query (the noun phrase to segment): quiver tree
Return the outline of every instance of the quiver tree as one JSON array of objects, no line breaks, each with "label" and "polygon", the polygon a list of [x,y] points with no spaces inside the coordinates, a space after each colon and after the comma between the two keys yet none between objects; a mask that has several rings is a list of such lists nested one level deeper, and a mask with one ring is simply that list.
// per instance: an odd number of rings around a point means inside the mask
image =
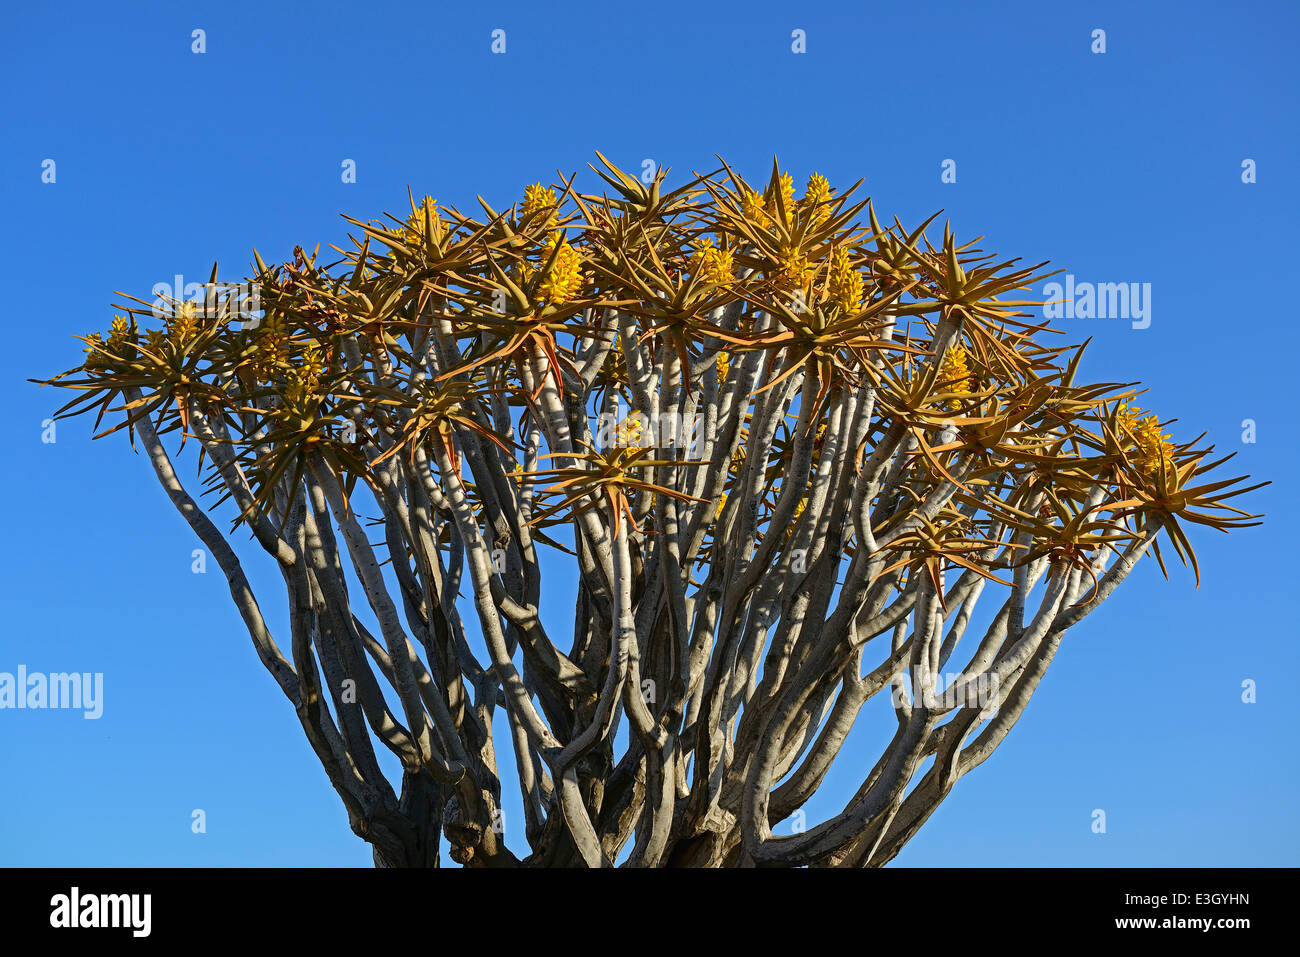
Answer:
[{"label": "quiver tree", "polygon": [[[871,205],[813,175],[801,199],[778,169],[757,189],[726,167],[673,190],[626,175],[600,157],[607,193],[583,194],[569,181],[529,187],[516,207],[468,213],[424,199],[405,216],[351,224],[356,234],[332,264],[298,249],[289,263],[256,266],[239,295],[212,284],[203,303],[130,299],[108,333],[87,336],[84,363],[50,381],[79,393],[59,415],[91,411],[144,450],[168,496],[220,566],[259,657],[293,707],[355,830],[383,866],[436,866],[444,838],[452,860],[469,865],[879,866],[894,857],[961,777],[984,761],[1019,719],[1067,630],[1095,611],[1149,551],[1164,569],[1160,544],[1196,569],[1187,524],[1226,530],[1257,518],[1228,505],[1243,479],[1213,477],[1212,446],[1173,442],[1130,384],[1079,382],[1081,346],[1065,345],[1014,296],[1045,275],[944,235],[880,224]],[[287,611],[275,638],[230,541],[252,538],[282,573]],[[861,771],[857,791],[837,796],[838,811],[789,834],[772,830],[811,800],[837,756]],[[491,729],[503,709],[524,818],[512,851],[503,840],[501,753]],[[855,720],[874,699],[882,751],[840,754]],[[181,481],[164,437],[197,456],[209,509]],[[207,513],[225,502],[234,523],[225,534]]]}]

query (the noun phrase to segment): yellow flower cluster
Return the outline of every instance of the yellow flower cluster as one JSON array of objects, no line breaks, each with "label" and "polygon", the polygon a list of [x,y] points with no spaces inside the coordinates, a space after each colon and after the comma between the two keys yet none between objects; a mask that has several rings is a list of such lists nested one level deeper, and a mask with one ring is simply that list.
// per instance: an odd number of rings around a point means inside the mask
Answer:
[{"label": "yellow flower cluster", "polygon": [[279,311],[267,310],[263,320],[255,330],[259,333],[256,343],[252,364],[259,373],[266,375],[287,361],[288,355],[285,332],[285,315]]},{"label": "yellow flower cluster", "polygon": [[317,346],[309,346],[303,352],[296,367],[288,371],[283,394],[287,402],[293,406],[301,406],[314,396],[320,386],[320,376],[325,366],[323,355]]},{"label": "yellow flower cluster", "polygon": [[295,373],[290,373],[283,388],[283,395],[286,405],[293,407],[300,407],[305,403],[312,390],[312,383],[308,377]]},{"label": "yellow flower cluster", "polygon": [[551,237],[542,255],[545,261],[549,259],[558,244],[559,249],[551,269],[538,286],[538,295],[553,304],[564,303],[574,298],[581,289],[583,281],[581,271],[582,255],[563,239],[560,232],[556,231]]},{"label": "yellow flower cluster", "polygon": [[[556,196],[553,188],[543,187],[539,182],[525,187],[524,199],[522,207],[522,216],[526,218],[556,205]],[[554,211],[546,218],[546,225],[548,226],[554,223],[556,219]]]},{"label": "yellow flower cluster", "polygon": [[84,337],[88,345],[82,350],[88,357],[84,362],[86,369],[91,369],[98,368],[102,361],[97,349],[104,345],[101,333],[95,332]]},{"label": "yellow flower cluster", "polygon": [[940,366],[939,385],[947,391],[965,394],[970,392],[970,383],[971,373],[965,348],[960,346],[954,346],[949,348],[945,354]]},{"label": "yellow flower cluster", "polygon": [[1159,475],[1162,468],[1169,471],[1173,466],[1172,458],[1173,446],[1169,435],[1161,432],[1158,417],[1153,414],[1141,420],[1133,430],[1139,453],[1138,464],[1143,474],[1153,478]]},{"label": "yellow flower cluster", "polygon": [[831,189],[828,180],[823,176],[814,172],[809,178],[801,205],[807,209],[810,221],[815,224],[827,218],[829,213],[824,204],[830,200]]},{"label": "yellow flower cluster", "polygon": [[273,338],[277,339],[283,336],[285,331],[285,317],[283,312],[276,310],[266,310],[263,322],[259,326],[264,338]]},{"label": "yellow flower cluster", "polygon": [[[762,194],[743,185],[740,189],[741,213],[751,222],[764,227],[770,227],[779,217],[778,192],[770,187]],[[822,207],[831,197],[831,188],[827,178],[813,172],[807,183],[804,196],[799,205],[807,210],[811,222],[815,225],[828,216],[828,210]],[[796,208],[793,177],[787,172],[779,175],[777,186],[781,203],[784,208],[787,224],[792,217]]]},{"label": "yellow flower cluster", "polygon": [[647,433],[646,427],[648,423],[647,417],[642,413],[635,411],[616,424],[616,444],[623,448],[635,448],[644,447]]},{"label": "yellow flower cluster", "polygon": [[809,262],[807,257],[797,246],[783,245],[777,259],[778,267],[773,279],[779,287],[792,290],[806,288],[817,268]]},{"label": "yellow flower cluster", "polygon": [[1158,476],[1163,465],[1166,470],[1173,468],[1172,454],[1173,448],[1170,436],[1160,431],[1158,416],[1150,415],[1140,418],[1141,411],[1125,403],[1118,408],[1116,418],[1121,434],[1130,434],[1136,446],[1135,458],[1140,471],[1148,477]]},{"label": "yellow flower cluster", "polygon": [[198,324],[197,309],[196,303],[191,299],[177,303],[172,316],[169,320],[170,332],[178,339],[186,339],[194,332]]},{"label": "yellow flower cluster", "polygon": [[717,381],[720,385],[724,383],[729,372],[729,354],[725,351],[719,351],[716,355],[715,362]]},{"label": "yellow flower cluster", "polygon": [[407,221],[407,230],[414,238],[422,239],[424,235],[426,209],[431,215],[435,239],[441,239],[443,232],[443,226],[436,202],[431,196],[426,195],[418,209],[414,211]]},{"label": "yellow flower cluster", "polygon": [[1135,431],[1139,420],[1140,410],[1133,407],[1124,402],[1118,407],[1116,415],[1117,421],[1120,427],[1121,433]]},{"label": "yellow flower cluster", "polygon": [[847,250],[837,245],[832,252],[826,292],[829,300],[846,312],[856,312],[861,303],[863,292],[863,283],[861,274],[852,266]]},{"label": "yellow flower cluster", "polygon": [[741,187],[741,211],[745,218],[761,226],[768,226],[771,222],[765,209],[762,196],[753,190]]},{"label": "yellow flower cluster", "polygon": [[734,280],[734,264],[733,255],[730,250],[716,248],[711,239],[705,238],[700,243],[698,248],[691,258],[690,265],[692,272],[701,277],[705,282],[718,285],[724,285]]}]

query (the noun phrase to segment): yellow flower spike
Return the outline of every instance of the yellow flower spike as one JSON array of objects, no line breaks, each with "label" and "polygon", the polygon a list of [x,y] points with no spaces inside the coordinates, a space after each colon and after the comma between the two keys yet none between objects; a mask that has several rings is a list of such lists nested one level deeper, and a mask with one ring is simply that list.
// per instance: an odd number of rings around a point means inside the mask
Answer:
[{"label": "yellow flower spike", "polygon": [[725,382],[729,371],[730,362],[728,353],[724,351],[719,351],[716,355],[715,362],[717,381],[720,385]]},{"label": "yellow flower spike", "polygon": [[[779,187],[787,219],[792,213],[794,209],[794,185],[792,176],[789,172],[780,174],[779,181]],[[771,217],[776,218],[779,214],[776,194],[767,196],[766,211]]]},{"label": "yellow flower spike", "polygon": [[966,394],[970,392],[970,382],[971,372],[968,362],[968,356],[964,347],[958,346],[952,346],[945,354],[940,367],[939,385],[946,391]]},{"label": "yellow flower spike", "polygon": [[801,205],[807,209],[810,221],[815,225],[828,217],[829,212],[823,205],[830,200],[831,190],[828,180],[824,177],[817,173],[813,173],[809,178]]},{"label": "yellow flower spike", "polygon": [[259,327],[266,336],[271,337],[278,337],[284,334],[284,313],[277,311],[272,312],[268,310],[263,321]]},{"label": "yellow flower spike", "polygon": [[111,323],[110,334],[110,339],[117,339],[126,336],[129,330],[129,325],[125,317],[115,316]]},{"label": "yellow flower spike", "polygon": [[1159,475],[1162,465],[1167,470],[1172,468],[1172,460],[1173,446],[1169,435],[1161,432],[1158,416],[1150,415],[1140,421],[1134,429],[1134,436],[1138,449],[1138,466],[1143,474],[1153,478]]},{"label": "yellow flower spike", "polygon": [[543,253],[543,259],[548,261],[558,243],[559,249],[551,269],[539,286],[538,295],[553,304],[561,304],[574,298],[581,289],[582,283],[581,265],[582,255],[565,240],[558,230],[551,237]]},{"label": "yellow flower spike", "polygon": [[755,191],[742,186],[741,199],[741,210],[746,219],[758,225],[766,227],[772,223],[764,207],[763,198]]},{"label": "yellow flower spike", "polygon": [[443,226],[436,201],[430,196],[426,195],[419,206],[407,220],[407,230],[414,238],[422,239],[425,231],[425,215],[427,210],[433,223],[435,239],[440,239],[443,231]]},{"label": "yellow flower spike", "polygon": [[[556,205],[555,189],[542,186],[540,182],[525,187],[524,199],[521,212],[522,217],[526,218]],[[545,225],[549,226],[556,221],[556,216],[553,212],[547,217]]]},{"label": "yellow flower spike", "polygon": [[863,294],[863,281],[860,273],[852,266],[847,250],[837,246],[832,252],[827,289],[828,299],[846,312],[856,312],[860,306]]},{"label": "yellow flower spike", "polygon": [[773,279],[777,286],[785,290],[806,289],[817,269],[797,246],[783,245],[778,255],[775,272]]},{"label": "yellow flower spike", "polygon": [[644,416],[638,413],[633,413],[618,423],[616,427],[616,436],[618,444],[623,447],[640,447],[646,433],[646,424]]},{"label": "yellow flower spike", "polygon": [[783,199],[788,208],[793,208],[794,202],[794,188],[793,177],[789,172],[781,174],[780,185],[782,192]]},{"label": "yellow flower spike", "polygon": [[731,251],[716,248],[711,239],[706,238],[701,241],[697,250],[692,256],[690,262],[690,270],[706,282],[717,285],[724,285],[734,280],[734,259]]},{"label": "yellow flower spike", "polygon": [[107,362],[98,350],[105,345],[100,333],[91,333],[84,337],[87,346],[81,351],[87,354],[82,366],[87,370],[96,370],[105,368]]},{"label": "yellow flower spike", "polygon": [[169,323],[170,330],[175,335],[185,339],[197,326],[197,305],[192,299],[177,303]]}]

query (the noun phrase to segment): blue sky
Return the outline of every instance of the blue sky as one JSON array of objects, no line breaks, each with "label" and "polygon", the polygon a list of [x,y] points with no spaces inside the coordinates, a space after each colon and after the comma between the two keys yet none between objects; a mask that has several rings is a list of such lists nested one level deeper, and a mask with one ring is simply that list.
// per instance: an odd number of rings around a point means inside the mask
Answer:
[{"label": "blue sky", "polygon": [[[516,200],[524,184],[585,168],[596,148],[630,170],[649,159],[681,176],[721,156],[751,179],[765,176],[775,153],[800,181],[816,169],[841,186],[863,177],[878,209],[913,226],[941,207],[961,239],[984,235],[989,249],[1066,269],[1082,281],[1151,283],[1151,326],[1095,318],[1061,322],[1074,340],[1095,337],[1083,370],[1092,380],[1143,381],[1180,440],[1204,431],[1246,471],[1275,483],[1249,498],[1268,524],[1228,536],[1196,534],[1204,583],[1175,568],[1168,584],[1147,566],[1068,638],[1024,719],[992,759],[967,777],[898,859],[898,865],[1293,865],[1300,862],[1294,711],[1284,705],[1298,674],[1290,557],[1297,519],[1292,405],[1296,350],[1297,85],[1292,48],[1300,18],[1293,3],[933,3],[925,5],[721,2],[634,4],[197,3],[105,5],[80,2],[6,10],[0,187],[7,227],[0,235],[4,296],[0,383],[7,425],[0,498],[10,506],[0,558],[0,670],[104,672],[104,717],[91,722],[70,711],[0,711],[0,865],[370,865],[284,699],[258,664],[218,572],[191,573],[192,538],[139,457],[116,439],[90,443],[89,420],[60,423],[55,443],[42,442],[42,423],[65,398],[24,381],[74,365],[81,345],[69,336],[107,327],[115,289],[141,295],[177,274],[202,281],[214,260],[240,275],[255,246],[269,261],[302,246],[345,241],[340,210],[364,218],[403,207],[407,188],[467,207],[478,193],[499,208]],[[850,790],[867,768],[848,766],[827,782]],[[193,809],[206,811],[207,834],[190,832]],[[506,54],[490,52],[492,30],[506,30]],[[206,30],[206,53],[191,53],[192,30]],[[1092,833],[1093,810],[1106,811],[1106,834]],[[1242,183],[1243,160],[1255,160],[1257,183]],[[1093,30],[1105,29],[1106,52],[1091,53]],[[792,30],[805,30],[806,54],[792,52]],[[343,160],[356,161],[356,183],[341,182]],[[1241,702],[1245,680],[1257,682],[1257,703]],[[956,161],[956,183],[941,182],[943,161]],[[43,160],[55,160],[55,183],[42,182]],[[1243,420],[1254,420],[1257,441],[1243,442]]]}]

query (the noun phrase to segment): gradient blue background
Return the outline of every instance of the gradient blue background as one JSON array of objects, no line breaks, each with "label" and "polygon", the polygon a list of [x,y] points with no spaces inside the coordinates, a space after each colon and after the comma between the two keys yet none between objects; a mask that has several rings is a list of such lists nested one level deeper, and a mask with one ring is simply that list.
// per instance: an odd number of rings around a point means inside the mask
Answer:
[{"label": "gradient blue background", "polygon": [[[1293,865],[1298,863],[1294,584],[1297,158],[1296,6],[1291,3],[650,3],[636,4],[200,3],[108,6],[83,2],[6,8],[0,46],[3,69],[0,260],[5,346],[0,353],[5,432],[0,498],[6,505],[0,573],[0,671],[104,671],[107,709],[99,722],[72,712],[0,711],[0,865],[370,865],[284,699],[258,664],[218,571],[191,574],[192,537],[139,458],[117,439],[90,443],[88,419],[60,424],[55,445],[40,442],[41,422],[67,397],[23,381],[67,369],[81,354],[70,334],[106,328],[115,289],[140,294],[177,273],[202,281],[215,258],[233,278],[258,250],[268,259],[289,257],[293,246],[345,242],[340,210],[365,218],[404,206],[407,187],[468,208],[478,192],[499,208],[516,200],[523,184],[584,168],[596,148],[633,171],[647,158],[682,174],[711,168],[715,151],[752,179],[766,176],[774,152],[799,182],[816,169],[842,187],[863,176],[879,210],[912,226],[942,207],[963,240],[982,234],[995,251],[1065,267],[1082,280],[1151,282],[1154,322],[1143,332],[1115,319],[1063,322],[1073,340],[1095,337],[1084,372],[1091,379],[1148,382],[1153,407],[1180,416],[1178,439],[1206,430],[1247,471],[1276,483],[1248,500],[1269,523],[1228,537],[1197,533],[1204,584],[1178,569],[1166,584],[1151,562],[1067,640],[1024,719],[994,757],[964,780],[898,860],[901,865]],[[846,756],[824,790],[846,795],[875,758],[866,750]],[[507,30],[508,53],[489,53],[492,29]],[[191,809],[207,811],[207,834],[190,833]],[[207,54],[190,53],[192,29],[207,30]],[[1242,680],[1258,681],[1258,704],[1240,702]],[[57,184],[40,182],[42,159],[57,160]],[[1090,53],[1092,29],[1107,30],[1107,53]],[[958,183],[940,183],[940,163],[956,159]],[[1241,183],[1242,159],[1258,162],[1258,183]],[[807,31],[807,54],[790,52],[793,29]],[[357,161],[357,183],[339,181],[344,158]],[[1258,443],[1241,442],[1244,418],[1257,421]],[[1090,831],[1095,808],[1107,812],[1107,834]],[[837,810],[821,799],[811,817]]]}]

